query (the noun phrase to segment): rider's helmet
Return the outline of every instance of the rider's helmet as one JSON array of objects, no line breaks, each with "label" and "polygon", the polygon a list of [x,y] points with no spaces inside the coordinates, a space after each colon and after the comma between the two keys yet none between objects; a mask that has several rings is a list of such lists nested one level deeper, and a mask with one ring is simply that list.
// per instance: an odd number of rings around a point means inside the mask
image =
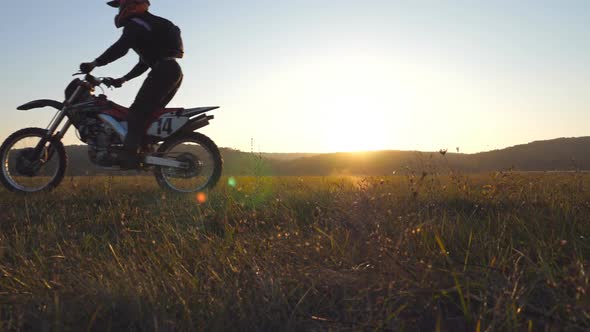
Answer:
[{"label": "rider's helmet", "polygon": [[126,21],[129,17],[147,12],[150,5],[149,0],[114,0],[107,3],[110,7],[119,8],[119,12],[115,19],[115,24],[118,29],[125,25]]}]

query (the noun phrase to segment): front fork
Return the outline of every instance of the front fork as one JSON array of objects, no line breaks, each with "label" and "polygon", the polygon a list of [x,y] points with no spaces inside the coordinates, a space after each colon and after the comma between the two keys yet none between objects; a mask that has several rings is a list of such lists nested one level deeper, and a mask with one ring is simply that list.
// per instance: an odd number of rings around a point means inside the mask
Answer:
[{"label": "front fork", "polygon": [[50,140],[55,139],[59,141],[64,137],[72,122],[68,119],[58,132],[61,122],[66,118],[66,112],[68,108],[83,90],[82,86],[78,86],[77,88],[70,98],[70,99],[65,102],[63,108],[56,113],[47,128],[47,133],[39,142],[36,146],[34,152],[34,160],[41,160],[43,163],[49,161],[52,157],[55,151],[50,145],[47,156],[46,160],[42,160],[42,155],[47,144]]}]

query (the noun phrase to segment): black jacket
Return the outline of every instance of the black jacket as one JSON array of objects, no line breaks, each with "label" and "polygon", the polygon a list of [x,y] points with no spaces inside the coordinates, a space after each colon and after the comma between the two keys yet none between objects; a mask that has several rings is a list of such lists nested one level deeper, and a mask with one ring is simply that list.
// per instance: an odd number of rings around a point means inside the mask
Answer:
[{"label": "black jacket", "polygon": [[129,49],[133,49],[140,57],[140,61],[124,78],[129,80],[138,76],[145,72],[149,68],[154,66],[161,60],[168,58],[182,58],[184,54],[183,44],[179,28],[169,21],[163,18],[153,15],[150,13],[147,13],[129,18],[124,27],[123,33],[120,39],[95,60],[98,66],[104,66],[126,55]]}]

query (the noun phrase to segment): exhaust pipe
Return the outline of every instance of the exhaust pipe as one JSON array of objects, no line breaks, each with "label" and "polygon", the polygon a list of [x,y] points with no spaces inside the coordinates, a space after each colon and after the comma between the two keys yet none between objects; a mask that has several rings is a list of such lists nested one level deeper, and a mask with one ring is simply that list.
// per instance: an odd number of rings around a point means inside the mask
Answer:
[{"label": "exhaust pipe", "polygon": [[214,116],[209,116],[202,114],[195,118],[190,120],[190,122],[186,125],[185,126],[183,130],[185,132],[192,132],[197,130],[208,125],[209,125],[209,120],[215,119],[214,118]]},{"label": "exhaust pipe", "polygon": [[204,114],[206,112],[214,110],[219,108],[218,106],[214,106],[212,107],[203,107],[187,109],[184,109],[181,114],[183,116],[192,117],[198,115]]}]

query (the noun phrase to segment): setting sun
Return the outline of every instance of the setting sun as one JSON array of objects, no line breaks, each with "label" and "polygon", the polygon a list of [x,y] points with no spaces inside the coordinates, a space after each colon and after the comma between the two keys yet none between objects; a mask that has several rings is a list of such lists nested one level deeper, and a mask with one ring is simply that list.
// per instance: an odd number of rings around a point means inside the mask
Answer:
[{"label": "setting sun", "polygon": [[[254,93],[248,99],[265,100],[264,108],[282,104],[281,113],[282,119],[294,127],[301,128],[304,134],[313,134],[313,138],[296,136],[289,146],[306,144],[308,138],[313,146],[310,150],[327,152],[373,150],[387,149],[393,142],[406,143],[409,123],[416,121],[420,111],[427,108],[419,97],[421,87],[414,85],[408,71],[409,66],[397,67],[378,57],[359,54],[337,57],[330,55],[310,58],[292,65],[288,70],[270,74],[259,82],[256,90],[265,92],[263,97]],[[278,136],[280,131],[272,132]]]},{"label": "setting sun", "polygon": [[384,143],[394,137],[392,121],[395,117],[400,118],[400,107],[409,107],[404,99],[401,87],[385,68],[378,70],[375,62],[365,58],[346,58],[339,61],[322,61],[300,71],[314,77],[303,94],[318,111],[318,119],[322,126],[322,134],[318,143],[327,151],[348,151],[371,150],[379,149],[384,147]]}]

